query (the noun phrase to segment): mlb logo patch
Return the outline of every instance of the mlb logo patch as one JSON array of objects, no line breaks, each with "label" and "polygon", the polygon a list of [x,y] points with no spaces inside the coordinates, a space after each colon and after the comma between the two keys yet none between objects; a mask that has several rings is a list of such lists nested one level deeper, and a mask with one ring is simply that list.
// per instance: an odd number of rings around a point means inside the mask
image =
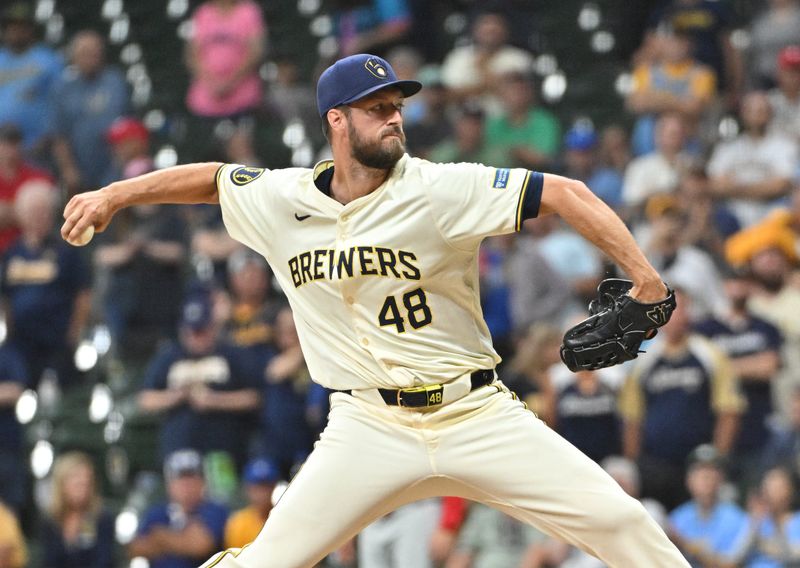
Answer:
[{"label": "mlb logo patch", "polygon": [[505,189],[507,185],[510,174],[510,169],[506,168],[498,169],[497,168],[493,184],[493,188],[500,189]]}]

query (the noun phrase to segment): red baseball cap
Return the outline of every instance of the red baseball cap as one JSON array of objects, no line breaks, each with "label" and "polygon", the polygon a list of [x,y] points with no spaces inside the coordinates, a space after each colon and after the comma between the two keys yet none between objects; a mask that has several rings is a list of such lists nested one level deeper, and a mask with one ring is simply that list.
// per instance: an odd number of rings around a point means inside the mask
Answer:
[{"label": "red baseball cap", "polygon": [[777,60],[781,69],[789,69],[800,70],[800,45],[794,45],[783,48],[780,52]]},{"label": "red baseball cap", "polygon": [[128,117],[123,117],[114,121],[107,131],[106,136],[110,143],[115,144],[128,139],[139,139],[145,141],[149,140],[149,132],[143,123],[136,119]]}]

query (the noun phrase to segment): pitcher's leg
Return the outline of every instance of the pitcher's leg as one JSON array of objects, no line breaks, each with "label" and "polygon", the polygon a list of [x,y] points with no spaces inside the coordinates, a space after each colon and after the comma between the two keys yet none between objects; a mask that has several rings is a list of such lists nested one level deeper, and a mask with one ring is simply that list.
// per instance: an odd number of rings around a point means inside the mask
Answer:
[{"label": "pitcher's leg", "polygon": [[467,420],[442,432],[442,441],[436,462],[438,470],[474,488],[479,500],[560,537],[600,558],[612,568],[646,567],[651,568],[688,567],[688,563],[637,501],[629,496],[596,464],[553,431],[504,391],[486,396],[483,406]]},{"label": "pitcher's leg", "polygon": [[422,439],[415,430],[380,420],[347,395],[335,394],[329,422],[314,450],[275,507],[261,532],[253,543],[242,549],[219,553],[205,564],[203,568],[306,568],[312,566],[372,521],[397,506],[400,501],[414,499],[414,489],[430,471],[430,461]]}]

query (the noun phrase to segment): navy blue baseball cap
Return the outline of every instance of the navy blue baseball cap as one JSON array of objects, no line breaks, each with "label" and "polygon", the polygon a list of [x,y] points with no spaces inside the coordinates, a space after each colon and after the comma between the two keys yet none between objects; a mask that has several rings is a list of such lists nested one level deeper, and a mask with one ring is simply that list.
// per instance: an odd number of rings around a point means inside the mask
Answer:
[{"label": "navy blue baseball cap", "polygon": [[213,307],[211,297],[204,294],[198,293],[188,298],[182,306],[181,321],[181,326],[197,331],[204,329],[210,326],[213,320]]},{"label": "navy blue baseball cap", "polygon": [[423,87],[420,82],[412,80],[398,80],[394,71],[387,61],[377,56],[368,54],[356,54],[339,60],[325,70],[320,77],[317,84],[317,103],[320,116],[324,117],[329,110],[337,106],[353,102],[381,89],[392,86],[399,88],[406,98],[415,94]]},{"label": "navy blue baseball cap", "polygon": [[258,458],[250,461],[245,467],[243,474],[243,479],[246,483],[253,484],[274,484],[281,478],[276,465],[271,461],[264,458]]}]

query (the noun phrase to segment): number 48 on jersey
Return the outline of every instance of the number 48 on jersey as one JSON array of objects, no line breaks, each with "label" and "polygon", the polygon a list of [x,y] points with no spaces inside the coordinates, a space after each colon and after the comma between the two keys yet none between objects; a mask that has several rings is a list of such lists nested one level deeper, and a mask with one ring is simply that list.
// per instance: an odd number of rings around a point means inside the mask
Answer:
[{"label": "number 48 on jersey", "polygon": [[[406,329],[406,320],[413,329],[420,329],[432,322],[432,314],[427,302],[427,297],[422,288],[418,288],[402,295],[402,307],[399,306],[395,296],[388,296],[385,301],[379,313],[378,318],[379,323],[382,327],[392,325],[396,327],[398,333],[404,333]],[[406,317],[401,314],[404,310]]]}]

